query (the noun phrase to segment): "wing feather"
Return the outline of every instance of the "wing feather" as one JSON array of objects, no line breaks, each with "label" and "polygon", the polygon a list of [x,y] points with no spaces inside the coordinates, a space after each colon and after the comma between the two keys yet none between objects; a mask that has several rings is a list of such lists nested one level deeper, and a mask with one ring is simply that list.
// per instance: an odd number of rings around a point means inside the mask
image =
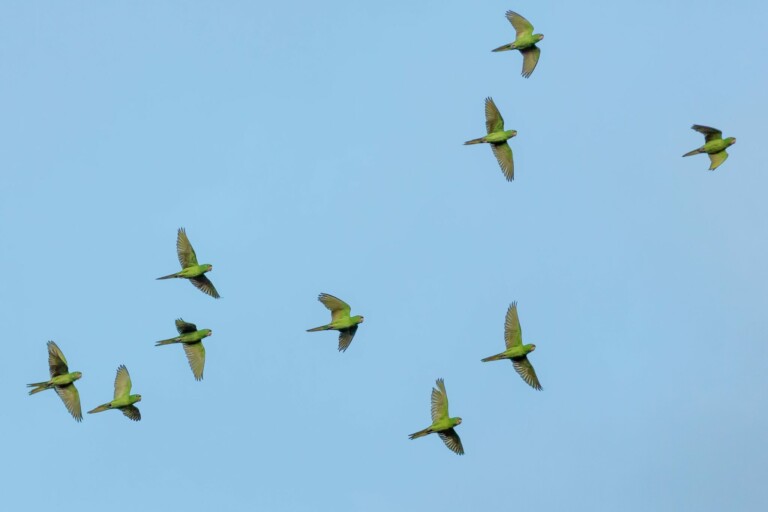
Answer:
[{"label": "wing feather", "polygon": [[185,268],[198,265],[196,254],[187,236],[184,227],[178,229],[177,242],[177,255],[182,268]]},{"label": "wing feather", "polygon": [[339,341],[338,350],[342,352],[346,351],[353,339],[358,328],[358,325],[354,325],[348,328],[339,330]]},{"label": "wing feather", "polygon": [[125,365],[120,365],[117,370],[114,386],[114,400],[121,398],[127,398],[130,394],[132,385],[129,373]]},{"label": "wing feather", "polygon": [[438,434],[444,443],[450,450],[459,455],[463,455],[464,451],[463,446],[459,437],[455,430],[452,428],[444,431],[438,432]]},{"label": "wing feather", "polygon": [[194,343],[184,343],[183,346],[191,369],[196,380],[203,380],[203,373],[205,362],[205,349],[201,341]]},{"label": "wing feather", "polygon": [[216,298],[220,298],[220,296],[212,283],[205,275],[201,275],[188,280],[195,286],[195,287],[212,297]]},{"label": "wing feather", "polygon": [[49,357],[48,358],[50,375],[52,378],[61,375],[69,373],[67,362],[61,350],[54,341],[48,341],[47,345]]},{"label": "wing feather", "polygon": [[494,101],[490,96],[485,99],[485,112],[487,133],[491,133],[500,131],[504,131],[504,121]]},{"label": "wing feather", "polygon": [[82,421],[82,413],[79,395],[78,391],[74,384],[70,384],[65,386],[56,386],[55,388],[56,392],[64,404],[67,409],[76,421]]},{"label": "wing feather", "polygon": [[522,356],[524,357],[511,359],[516,371],[521,376],[524,381],[536,390],[542,390],[542,388],[532,365],[526,356]]},{"label": "wing feather", "polygon": [[518,39],[521,35],[532,34],[534,29],[533,25],[525,18],[513,11],[508,10],[505,15],[514,28],[516,32],[516,36]]},{"label": "wing feather", "polygon": [[522,345],[522,334],[517,309],[517,302],[512,302],[508,309],[505,320],[505,332],[504,330],[506,347],[508,349],[513,347]]}]

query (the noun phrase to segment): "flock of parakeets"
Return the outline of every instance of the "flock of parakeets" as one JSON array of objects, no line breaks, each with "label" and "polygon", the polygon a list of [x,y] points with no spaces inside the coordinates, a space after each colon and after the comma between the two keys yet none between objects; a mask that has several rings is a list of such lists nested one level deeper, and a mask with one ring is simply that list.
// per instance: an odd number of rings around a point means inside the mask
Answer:
[{"label": "flock of parakeets", "polygon": [[[77,422],[82,420],[80,397],[74,382],[83,376],[80,371],[70,372],[64,355],[55,342],[48,341],[48,355],[50,380],[31,384],[30,395],[49,389],[54,389]],[[535,344],[523,344],[516,302],[509,306],[506,316],[504,335],[506,348],[503,352],[484,358],[482,362],[508,359],[525,382],[537,391],[542,388],[534,369],[527,356],[536,349]],[[507,141],[517,135],[517,130],[504,130],[504,120],[491,97],[485,99],[486,136],[466,141],[466,145],[489,143],[504,175],[509,182],[514,179],[513,153]],[[454,428],[462,423],[461,417],[449,417],[447,392],[443,379],[438,379],[431,395],[431,411],[432,425],[409,436],[411,440],[436,432],[450,450],[461,455],[464,451],[461,441]],[[214,298],[220,297],[214,286],[205,274],[213,269],[212,264],[200,264],[185,231],[182,227],[177,235],[177,254],[182,270],[156,279],[162,280],[176,278],[187,279],[198,289]],[[537,66],[541,50],[535,45],[545,37],[541,34],[534,34],[533,24],[512,10],[505,15],[516,31],[515,41],[492,50],[494,52],[517,50],[523,55],[522,77],[528,78]],[[364,317],[360,315],[351,316],[351,306],[330,294],[321,293],[317,299],[331,312],[331,323],[306,330],[310,332],[329,330],[339,331],[338,351],[345,352],[350,345]],[[156,346],[181,343],[195,379],[202,380],[205,361],[205,349],[201,341],[212,334],[211,329],[198,329],[196,325],[179,318],[176,322],[178,336],[156,342]],[[141,400],[141,395],[131,393],[132,384],[127,368],[120,365],[115,379],[113,400],[88,411],[94,413],[116,408],[133,421],[141,420],[140,410],[134,405]],[[737,141],[733,136],[723,139],[721,130],[694,124],[691,128],[705,135],[705,144],[683,155],[683,157],[706,153],[712,162],[708,170],[714,170],[728,158],[727,148]]]}]

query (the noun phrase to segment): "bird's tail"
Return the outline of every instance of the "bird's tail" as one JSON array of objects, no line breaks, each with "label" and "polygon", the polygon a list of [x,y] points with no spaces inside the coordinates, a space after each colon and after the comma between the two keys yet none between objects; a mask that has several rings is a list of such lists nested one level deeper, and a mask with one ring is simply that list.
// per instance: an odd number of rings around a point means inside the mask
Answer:
[{"label": "bird's tail", "polygon": [[29,391],[29,395],[32,395],[50,388],[49,383],[47,381],[43,382],[33,383],[27,384],[27,387],[33,387],[36,388]]},{"label": "bird's tail", "polygon": [[511,50],[516,49],[513,47],[513,43],[508,43],[510,44],[503,45],[497,48],[492,50],[492,52],[508,51]]},{"label": "bird's tail", "polygon": [[324,325],[322,326],[321,326],[309,329],[305,332],[312,332],[328,330],[330,329],[330,326],[328,325]]},{"label": "bird's tail", "polygon": [[155,346],[159,346],[171,344],[178,342],[178,338],[170,338],[172,339],[161,340],[156,342]]},{"label": "bird's tail", "polygon": [[409,435],[409,439],[414,439],[422,437],[432,433],[431,427],[429,427],[425,429],[415,433]]},{"label": "bird's tail", "polygon": [[179,277],[179,273],[176,273],[172,274],[156,278],[158,280],[162,280],[166,279]]},{"label": "bird's tail", "polygon": [[500,353],[495,355],[487,357],[481,360],[483,362],[487,362],[492,361],[505,359],[504,353]]},{"label": "bird's tail", "polygon": [[696,149],[691,151],[681,156],[686,157],[690,156],[701,153],[704,151],[700,148],[698,148]]},{"label": "bird's tail", "polygon": [[90,414],[93,413],[96,413],[111,409],[111,403],[105,403],[87,412]]},{"label": "bird's tail", "polygon": [[465,142],[464,145],[469,145],[482,143],[486,142],[484,137],[480,137],[482,138],[473,139]]}]

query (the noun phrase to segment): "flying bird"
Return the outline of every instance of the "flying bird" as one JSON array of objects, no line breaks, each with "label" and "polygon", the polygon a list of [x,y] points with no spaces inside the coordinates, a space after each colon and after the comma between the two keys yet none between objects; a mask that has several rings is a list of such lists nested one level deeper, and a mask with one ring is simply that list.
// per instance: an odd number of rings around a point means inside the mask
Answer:
[{"label": "flying bird", "polygon": [[332,319],[331,323],[306,330],[312,332],[328,330],[339,330],[339,341],[338,350],[342,352],[346,351],[353,339],[360,323],[364,322],[364,317],[360,315],[350,316],[351,308],[347,303],[329,294],[322,293],[318,296],[318,300],[331,312]]},{"label": "flying bird", "polygon": [[513,302],[509,307],[506,315],[505,324],[505,336],[506,350],[501,353],[482,359],[483,362],[507,359],[511,360],[517,373],[521,376],[523,380],[536,390],[541,390],[542,388],[532,365],[528,359],[527,354],[534,351],[536,347],[534,344],[523,344],[520,324],[517,309],[517,303]]},{"label": "flying bird", "polygon": [[722,164],[729,156],[725,150],[736,142],[736,138],[732,137],[722,139],[722,131],[711,127],[700,125],[694,125],[690,128],[705,135],[705,144],[702,146],[683,155],[683,157],[686,157],[702,153],[707,153],[710,159],[711,163],[709,170],[714,170]]},{"label": "flying bird", "polygon": [[512,25],[516,32],[516,38],[514,42],[504,45],[492,50],[494,52],[513,50],[519,50],[523,57],[522,77],[528,78],[534,70],[538,62],[540,55],[540,50],[535,44],[544,38],[544,34],[533,34],[534,26],[522,16],[510,10],[506,12],[506,17]]},{"label": "flying bird", "polygon": [[127,369],[124,365],[120,365],[117,370],[114,386],[114,397],[112,401],[101,405],[87,412],[90,414],[96,413],[111,409],[119,409],[125,416],[134,421],[141,421],[141,416],[140,411],[134,404],[140,401],[142,397],[138,394],[132,395],[130,393],[132,385],[129,373]]},{"label": "flying bird", "polygon": [[423,430],[409,435],[409,439],[414,439],[425,436],[432,433],[437,433],[447,447],[458,455],[464,455],[464,450],[460,439],[454,428],[462,423],[462,419],[458,417],[453,418],[449,416],[447,394],[443,379],[441,378],[436,381],[437,389],[433,388],[431,395],[431,411],[432,425]]},{"label": "flying bird", "polygon": [[517,130],[504,130],[504,121],[492,98],[489,97],[485,99],[485,111],[487,135],[483,137],[467,141],[463,144],[468,145],[483,143],[489,143],[504,175],[508,181],[514,180],[514,169],[513,154],[507,140],[517,135]]},{"label": "flying bird", "polygon": [[179,228],[177,238],[177,254],[182,270],[176,273],[157,278],[159,280],[174,278],[182,278],[187,279],[197,288],[203,292],[215,298],[221,298],[211,282],[204,274],[213,268],[211,264],[199,264],[194,250],[187,236],[184,228]]},{"label": "flying bird", "polygon": [[82,377],[82,373],[78,371],[69,373],[68,364],[65,357],[55,342],[49,340],[47,344],[48,352],[48,360],[51,379],[47,381],[28,384],[27,387],[34,387],[29,392],[30,395],[49,389],[53,388],[61,399],[68,410],[75,420],[79,422],[82,421],[82,414],[79,393],[74,384],[74,382]]},{"label": "flying bird", "polygon": [[157,341],[155,346],[159,346],[177,343],[182,343],[191,369],[196,380],[202,380],[205,361],[205,349],[201,340],[213,334],[210,329],[204,329],[198,330],[195,324],[185,322],[183,319],[179,318],[175,322],[179,336],[165,340]]}]

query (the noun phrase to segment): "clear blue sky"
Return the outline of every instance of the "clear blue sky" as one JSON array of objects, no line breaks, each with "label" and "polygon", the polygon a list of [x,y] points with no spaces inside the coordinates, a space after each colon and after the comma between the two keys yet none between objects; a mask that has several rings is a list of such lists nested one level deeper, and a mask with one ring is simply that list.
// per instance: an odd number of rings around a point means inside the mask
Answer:
[{"label": "clear blue sky", "polygon": [[[45,510],[60,502],[82,511],[165,510],[374,511],[408,510],[675,511],[764,510],[768,501],[768,264],[765,145],[768,114],[767,5],[763,1],[501,2],[297,2],[5,2],[0,9],[0,246],[3,342],[2,487],[6,510]],[[116,366],[126,364],[142,400],[140,424],[111,411],[74,422],[52,391],[29,397],[24,384],[47,378],[46,342],[54,339],[83,378],[78,382],[84,411],[110,399]],[[482,364],[479,359],[502,350],[504,311],[517,299],[525,341],[538,344],[532,359],[545,390],[529,389],[506,362]],[[436,378],[444,377],[467,455],[455,456],[434,436],[410,442],[406,435],[429,425],[429,391]],[[488,147],[461,144],[484,133],[483,98],[493,96],[515,137],[516,181],[505,181]],[[218,302],[182,282],[153,279],[176,270],[175,236],[184,225],[201,260],[215,264],[211,277],[223,297]],[[520,77],[521,55],[490,53],[514,34],[503,13],[518,10],[544,34],[540,64],[530,79]],[[172,336],[177,316],[211,329],[204,381],[195,383],[180,347],[154,348],[153,341]],[[348,352],[338,354],[335,333],[304,333],[330,317],[316,297],[320,291],[338,295],[366,318]],[[715,126],[739,139],[726,163],[712,174],[706,156],[680,157],[704,142],[692,123]]]}]

